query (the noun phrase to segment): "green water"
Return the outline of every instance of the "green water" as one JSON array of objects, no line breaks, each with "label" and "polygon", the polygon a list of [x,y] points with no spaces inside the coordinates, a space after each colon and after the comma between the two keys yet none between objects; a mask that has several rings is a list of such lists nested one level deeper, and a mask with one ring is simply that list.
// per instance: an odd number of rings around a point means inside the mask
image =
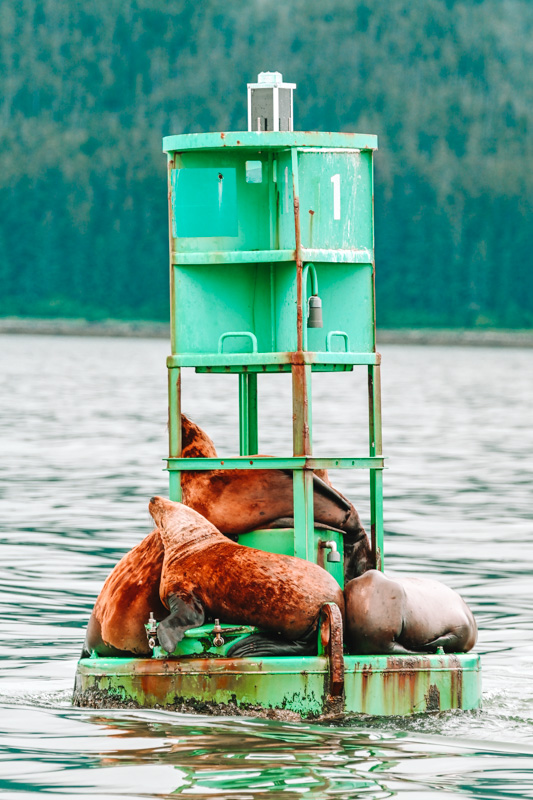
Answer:
[{"label": "green water", "polygon": [[[0,355],[4,389],[0,398],[1,459],[0,658],[0,791],[2,798],[20,798],[40,791],[45,797],[166,797],[174,794],[243,799],[262,797],[414,798],[533,798],[533,518],[531,502],[533,434],[529,407],[533,391],[531,351],[390,346],[384,349],[383,389],[385,450],[390,459],[385,478],[386,553],[390,570],[436,576],[462,592],[478,618],[484,680],[484,707],[482,712],[431,716],[408,720],[355,719],[337,727],[182,715],[156,711],[101,711],[71,708],[70,697],[84,627],[103,581],[117,559],[150,530],[148,498],[167,489],[161,461],[166,452],[165,341],[1,336]],[[363,452],[366,444],[364,381],[361,376],[329,375],[316,378],[314,416],[317,454]],[[221,452],[236,453],[237,384],[231,376],[185,376],[184,409],[209,432]],[[291,419],[289,384],[281,375],[260,381],[261,451],[286,453]],[[338,472],[332,477],[368,518],[367,490],[364,476]],[[345,428],[349,413],[356,422],[352,432]]]}]

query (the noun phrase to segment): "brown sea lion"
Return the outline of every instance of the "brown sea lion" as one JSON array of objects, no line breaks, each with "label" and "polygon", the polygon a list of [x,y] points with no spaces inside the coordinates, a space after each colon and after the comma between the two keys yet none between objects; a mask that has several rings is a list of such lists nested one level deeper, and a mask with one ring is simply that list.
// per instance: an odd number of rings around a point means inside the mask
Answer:
[{"label": "brown sea lion", "polygon": [[159,587],[164,555],[164,549],[159,532],[156,528],[144,540],[125,555],[114,568],[105,582],[96,602],[88,625],[82,657],[87,657],[94,651],[100,656],[145,656],[151,654],[144,625],[148,620],[151,610],[157,620],[161,620],[169,614],[159,598]]},{"label": "brown sea lion", "polygon": [[[160,532],[165,551],[160,587],[160,597],[171,613],[158,627],[157,635],[163,648],[171,654],[187,629],[201,625],[206,618],[218,618],[222,623],[251,624],[267,632],[264,637],[255,637],[258,655],[281,653],[287,654],[286,643],[302,642],[301,653],[308,652],[311,637],[316,629],[321,608],[325,602],[335,602],[344,612],[344,601],[341,589],[333,577],[319,566],[298,558],[270,553],[239,545],[223,535],[207,520],[191,508],[160,497],[152,497],[149,504],[149,510]],[[260,648],[267,642],[267,651]],[[253,648],[245,654],[253,654]]]},{"label": "brown sea lion", "polygon": [[346,640],[351,652],[358,654],[402,654],[435,652],[441,646],[445,652],[467,652],[475,645],[477,638],[477,627],[473,614],[458,593],[438,581],[415,577],[390,577],[376,570],[371,570],[349,582],[344,589],[346,608]]},{"label": "brown sea lion", "polygon": [[[197,511],[208,520],[223,534],[236,535],[260,528],[293,526],[293,484],[292,473],[288,470],[266,470],[218,470],[206,472],[183,472],[181,479],[183,503]],[[317,470],[313,476],[315,525],[337,530],[344,534],[345,576],[347,581],[370,568],[373,563],[370,544],[357,512],[353,505],[331,485],[326,470]],[[217,457],[215,446],[207,434],[197,425],[182,414],[182,457]]]}]

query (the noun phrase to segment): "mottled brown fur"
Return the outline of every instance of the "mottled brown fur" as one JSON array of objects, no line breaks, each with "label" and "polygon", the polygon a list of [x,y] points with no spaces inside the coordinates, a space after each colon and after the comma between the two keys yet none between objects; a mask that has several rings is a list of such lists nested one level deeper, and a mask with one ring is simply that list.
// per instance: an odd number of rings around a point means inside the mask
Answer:
[{"label": "mottled brown fur", "polygon": [[316,626],[321,606],[327,602],[336,602],[343,613],[344,605],[342,591],[336,581],[321,567],[297,558],[269,553],[242,546],[230,541],[198,513],[182,504],[155,496],[150,502],[149,508],[163,539],[165,553],[159,594],[165,605],[169,605],[169,597],[174,595],[188,603],[192,596],[201,604],[207,617],[216,617],[225,623],[251,624],[273,633],[279,633],[288,640],[298,639]]},{"label": "mottled brown fur", "polygon": [[150,611],[154,612],[156,619],[160,620],[167,616],[167,611],[159,597],[159,587],[164,554],[163,544],[158,529],[149,534],[144,540],[125,555],[114,568],[105,582],[94,607],[89,623],[84,648],[84,654],[89,654],[94,650],[100,655],[149,655],[150,651],[144,625],[148,620]]}]

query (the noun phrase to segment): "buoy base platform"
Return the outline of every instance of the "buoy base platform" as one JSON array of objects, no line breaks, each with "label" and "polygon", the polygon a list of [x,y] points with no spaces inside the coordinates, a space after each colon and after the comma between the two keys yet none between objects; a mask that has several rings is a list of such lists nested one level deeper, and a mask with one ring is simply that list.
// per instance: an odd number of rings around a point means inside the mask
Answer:
[{"label": "buoy base platform", "polygon": [[479,655],[463,654],[385,656],[344,656],[343,682],[330,680],[330,664],[327,656],[262,658],[83,658],[78,663],[73,701],[76,706],[93,707],[158,708],[182,712],[292,719],[324,719],[353,714],[385,716],[408,715],[457,709],[472,710],[481,708],[481,672]]}]

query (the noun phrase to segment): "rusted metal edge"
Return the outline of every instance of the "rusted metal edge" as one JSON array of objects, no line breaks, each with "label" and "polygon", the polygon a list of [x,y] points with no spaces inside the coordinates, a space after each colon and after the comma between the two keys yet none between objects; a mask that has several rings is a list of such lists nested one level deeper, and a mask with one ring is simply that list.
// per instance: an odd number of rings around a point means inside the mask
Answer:
[{"label": "rusted metal edge", "polygon": [[334,603],[327,603],[322,606],[321,613],[321,626],[320,633],[322,646],[328,658],[329,674],[329,695],[331,699],[344,697],[344,668],[343,645],[343,625],[342,616],[339,607]]},{"label": "rusted metal edge", "polygon": [[200,367],[205,368],[209,366],[225,367],[238,366],[244,369],[248,366],[277,365],[311,366],[323,364],[356,365],[364,366],[380,364],[381,359],[380,354],[371,351],[355,353],[351,353],[328,351],[286,351],[284,352],[246,353],[224,354],[215,353],[209,354],[174,354],[167,357],[167,367]]}]

